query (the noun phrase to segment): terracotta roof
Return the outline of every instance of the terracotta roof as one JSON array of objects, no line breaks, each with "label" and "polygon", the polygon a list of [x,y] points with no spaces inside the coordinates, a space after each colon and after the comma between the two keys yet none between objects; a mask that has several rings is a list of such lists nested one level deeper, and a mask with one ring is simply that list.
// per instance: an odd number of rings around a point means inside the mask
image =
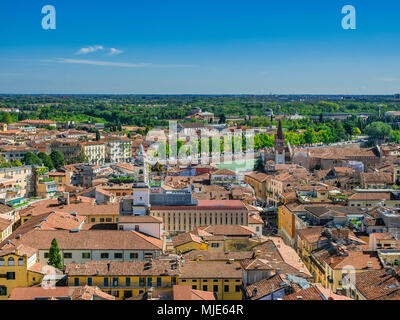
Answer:
[{"label": "terracotta roof", "polygon": [[257,214],[253,213],[249,213],[248,220],[248,224],[264,224],[264,222],[261,217]]},{"label": "terracotta roof", "polygon": [[271,294],[271,293],[279,290],[283,288],[290,287],[290,283],[284,278],[280,275],[275,275],[269,278],[261,280],[246,287],[246,293],[250,300],[257,300]]},{"label": "terracotta roof", "polygon": [[173,300],[216,300],[216,298],[213,292],[212,292],[197,290],[192,289],[191,286],[185,285],[174,285],[173,288]]},{"label": "terracotta roof", "polygon": [[396,299],[400,299],[400,283],[390,272],[386,272],[383,268],[382,270],[377,270],[357,273],[355,277],[355,285],[358,291],[368,300],[384,300],[396,297]]},{"label": "terracotta roof", "polygon": [[256,232],[251,228],[246,226],[236,225],[211,225],[207,226],[201,226],[197,228],[207,232],[213,235],[235,236],[251,236],[256,234]]},{"label": "terracotta roof", "polygon": [[357,270],[379,270],[383,268],[375,251],[374,253],[359,251],[347,251],[347,255],[329,257],[324,260],[332,269],[342,269],[343,267],[351,265]]},{"label": "terracotta roof", "polygon": [[54,211],[56,212],[45,213],[31,218],[26,222],[20,226],[7,238],[3,242],[3,244],[7,242],[7,240],[11,240],[17,238],[19,234],[22,236],[27,233],[33,230],[67,230],[78,229],[82,224],[84,217],[80,216],[74,216],[68,213],[58,212],[60,211]]},{"label": "terracotta roof", "polygon": [[360,193],[355,193],[348,197],[348,200],[361,201],[370,201],[389,200],[391,199],[391,195],[390,192],[358,192]]},{"label": "terracotta roof", "polygon": [[42,274],[54,274],[59,273],[57,274],[62,274],[62,272],[56,268],[52,266],[45,264],[37,262],[28,268],[29,271]]},{"label": "terracotta roof", "polygon": [[242,279],[242,273],[240,264],[237,262],[203,261],[201,262],[187,262],[180,266],[179,267],[179,275],[180,279],[217,279]]},{"label": "terracotta roof", "polygon": [[348,167],[335,167],[332,169],[339,173],[344,174],[350,174],[354,172],[354,170]]},{"label": "terracotta roof", "polygon": [[108,300],[115,300],[115,297],[106,293],[102,291],[97,287],[83,286],[85,287],[75,287],[61,286],[50,290],[40,286],[35,287],[17,287],[13,289],[10,295],[9,300],[35,300],[35,298],[46,298],[50,300],[57,300],[69,298],[73,300],[93,300],[93,298],[97,298]]},{"label": "terracotta roof", "polygon": [[264,173],[256,172],[251,172],[246,174],[245,173],[245,177],[247,176],[259,182],[263,182],[272,178],[272,176],[270,176]]},{"label": "terracotta roof", "polygon": [[76,215],[71,215],[73,214],[57,211],[56,211],[49,214],[33,227],[42,230],[67,230],[78,229],[83,223],[85,217]]},{"label": "terracotta roof", "polygon": [[10,207],[6,205],[0,204],[0,214],[4,214],[9,213],[15,210],[13,209],[15,208]]},{"label": "terracotta roof", "polygon": [[253,254],[251,251],[228,252],[217,251],[199,250],[192,250],[182,255],[184,260],[191,261],[195,261],[193,260],[199,259],[199,261],[228,261],[231,259],[238,261],[251,258]]},{"label": "terracotta roof", "polygon": [[323,287],[321,283],[316,283],[314,285],[318,291],[319,291],[329,300],[354,300],[350,298],[345,296],[336,294],[331,290]]},{"label": "terracotta roof", "polygon": [[111,230],[85,230],[77,232],[73,232],[62,230],[52,231],[54,230],[47,230],[43,231],[39,230],[34,230],[26,233],[19,239],[15,238],[10,241],[14,244],[23,244],[28,245],[36,249],[40,249],[45,250],[49,248],[53,239],[56,238],[60,249],[64,250],[69,249],[95,249],[132,250],[161,250],[162,248],[161,240],[152,237],[146,236],[140,233],[133,231]]},{"label": "terracotta roof", "polygon": [[165,274],[172,275],[178,275],[178,269],[172,269],[171,267],[175,263],[174,259],[170,261],[166,260],[156,260],[154,259],[150,261],[145,260],[131,261],[89,261],[85,263],[71,263],[66,265],[65,273],[71,276],[90,276],[94,275],[103,276],[157,276]]},{"label": "terracotta roof", "polygon": [[291,274],[305,278],[310,278],[311,274],[310,273],[293,248],[286,245],[278,238],[271,238],[264,243],[254,247],[252,250],[254,255],[251,258],[240,261],[242,268],[246,270],[254,270],[258,269],[263,270],[271,270],[277,272]]},{"label": "terracotta roof", "polygon": [[313,287],[309,287],[309,288],[301,290],[283,297],[282,299],[285,300],[326,300],[322,294],[317,288]]},{"label": "terracotta roof", "polygon": [[51,212],[58,204],[58,200],[56,199],[51,199],[49,200],[43,200],[36,202],[28,207],[20,211],[20,215],[21,217],[28,216],[35,216]]},{"label": "terracotta roof", "polygon": [[393,179],[393,175],[390,173],[384,173],[368,172],[362,173],[360,173],[360,177],[363,183],[366,184],[390,184],[394,183]]},{"label": "terracotta roof", "polygon": [[6,229],[11,225],[13,224],[13,222],[7,219],[4,219],[0,217],[0,231],[4,231]]},{"label": "terracotta roof", "polygon": [[95,300],[93,299],[99,300],[97,299],[106,300],[115,300],[115,297],[102,291],[99,287],[86,286],[88,285],[81,287],[75,287],[72,293],[72,300]]},{"label": "terracotta roof", "polygon": [[320,239],[322,231],[324,230],[324,227],[307,227],[309,228],[297,230],[297,233],[299,237],[306,240],[310,243],[314,243],[318,241]]},{"label": "terracotta roof", "polygon": [[202,238],[197,235],[189,232],[187,233],[180,234],[176,236],[175,236],[172,238],[173,242],[173,246],[176,247],[190,242],[194,242],[200,244],[202,243]]},{"label": "terracotta roof", "polygon": [[217,170],[211,173],[211,175],[223,175],[236,176],[236,172],[235,172],[231,170],[225,169],[221,169]]},{"label": "terracotta roof", "polygon": [[2,246],[0,250],[0,256],[4,256],[12,253],[13,254],[20,256],[22,256],[26,255],[27,257],[31,257],[32,255],[36,253],[36,249],[30,247],[26,245],[21,244],[15,245],[11,244],[7,244],[3,246]]}]

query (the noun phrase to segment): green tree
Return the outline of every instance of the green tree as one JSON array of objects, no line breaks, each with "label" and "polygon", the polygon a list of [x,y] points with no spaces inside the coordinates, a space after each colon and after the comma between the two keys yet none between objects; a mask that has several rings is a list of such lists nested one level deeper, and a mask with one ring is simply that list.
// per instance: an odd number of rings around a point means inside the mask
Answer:
[{"label": "green tree", "polygon": [[4,113],[2,118],[2,122],[9,124],[10,124],[14,121],[13,120],[11,116],[10,113],[6,112],[8,113]]},{"label": "green tree", "polygon": [[355,127],[353,122],[349,120],[346,120],[343,125],[344,128],[346,133],[348,136],[352,136],[354,131]]},{"label": "green tree", "polygon": [[164,171],[164,166],[158,162],[156,162],[154,166],[153,165],[151,170],[154,172],[156,172],[160,173]]},{"label": "green tree", "polygon": [[365,132],[372,140],[385,140],[385,138],[389,137],[392,131],[391,127],[387,124],[377,121],[379,122],[374,122],[370,124],[366,127]]},{"label": "green tree", "polygon": [[8,166],[9,164],[6,159],[2,156],[0,156],[0,168],[5,168],[10,166]]},{"label": "green tree", "polygon": [[53,163],[54,167],[58,169],[64,165],[65,165],[65,161],[64,157],[61,152],[57,150],[53,150],[50,155],[50,157]]},{"label": "green tree", "polygon": [[390,142],[400,143],[400,131],[396,130],[393,130],[390,135],[388,139],[389,139]]},{"label": "green tree", "polygon": [[303,134],[303,138],[305,143],[308,144],[312,144],[317,142],[317,139],[315,133],[314,128],[307,128],[305,132]]},{"label": "green tree", "polygon": [[318,142],[329,143],[331,142],[333,137],[331,132],[328,127],[328,129],[326,130],[321,130],[317,132],[317,138]]},{"label": "green tree", "polygon": [[99,141],[101,137],[100,132],[98,129],[96,132],[96,136],[95,140],[98,141]]},{"label": "green tree", "polygon": [[62,262],[61,254],[60,252],[56,238],[54,238],[51,243],[51,248],[50,246],[49,254],[48,265],[49,265],[61,270],[63,269]]},{"label": "green tree", "polygon": [[347,138],[346,133],[346,132],[342,123],[343,122],[337,121],[334,122],[334,127],[332,131],[334,136],[334,139],[333,139],[335,142],[343,140]]},{"label": "green tree", "polygon": [[42,161],[44,166],[46,166],[49,170],[50,171],[54,169],[54,165],[52,160],[50,156],[43,152],[39,152],[38,156]]},{"label": "green tree", "polygon": [[353,135],[357,136],[361,135],[362,132],[361,131],[358,127],[355,127],[353,131]]},{"label": "green tree", "polygon": [[19,167],[24,165],[18,160],[13,160],[11,163],[11,167]]},{"label": "green tree", "polygon": [[42,161],[37,155],[32,152],[28,151],[30,152],[27,152],[22,160],[22,162],[26,165],[42,165]]},{"label": "green tree", "polygon": [[256,161],[254,166],[254,170],[260,172],[264,172],[264,163],[262,159],[261,155],[259,155]]},{"label": "green tree", "polygon": [[88,157],[83,153],[85,152],[80,152],[77,158],[75,159],[74,160],[75,163],[87,163],[88,161]]}]

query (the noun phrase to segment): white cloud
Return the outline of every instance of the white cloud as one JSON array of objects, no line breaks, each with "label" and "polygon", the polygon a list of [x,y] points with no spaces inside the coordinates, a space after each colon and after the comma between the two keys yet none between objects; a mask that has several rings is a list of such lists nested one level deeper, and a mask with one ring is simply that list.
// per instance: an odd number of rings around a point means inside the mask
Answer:
[{"label": "white cloud", "polygon": [[123,51],[115,48],[110,48],[109,51],[110,51],[109,54],[111,55],[115,55],[123,53]]},{"label": "white cloud", "polygon": [[53,59],[42,59],[39,61],[46,63],[74,64],[88,65],[108,67],[134,68],[150,67],[155,68],[178,68],[193,67],[197,67],[197,65],[173,64],[163,64],[145,63],[143,62],[139,63],[117,62],[97,60],[81,59],[59,58],[55,58]]},{"label": "white cloud", "polygon": [[132,68],[153,66],[149,63],[134,63],[114,62],[106,61],[90,60],[76,59],[60,58],[56,58],[58,59],[50,60],[43,60],[41,61],[49,62],[53,62],[69,64],[82,64],[91,65],[102,66],[121,67]]},{"label": "white cloud", "polygon": [[387,83],[396,82],[399,80],[397,78],[389,76],[382,76],[384,77],[379,77],[373,78],[373,81],[383,82]]},{"label": "white cloud", "polygon": [[105,48],[104,46],[98,45],[96,46],[92,46],[84,47],[78,50],[76,54],[82,55],[80,54],[86,54],[93,53],[99,51],[107,51],[109,55],[117,55],[123,53],[123,50],[122,50],[115,48]]},{"label": "white cloud", "polygon": [[98,51],[102,51],[106,49],[103,46],[99,45],[97,46],[91,46],[82,48],[79,50],[78,50],[77,54],[87,54],[92,53]]}]

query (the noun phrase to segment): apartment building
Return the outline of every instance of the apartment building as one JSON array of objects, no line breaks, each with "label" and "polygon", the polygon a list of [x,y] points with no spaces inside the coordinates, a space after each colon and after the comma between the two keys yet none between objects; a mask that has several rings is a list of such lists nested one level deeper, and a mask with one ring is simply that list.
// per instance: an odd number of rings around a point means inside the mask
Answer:
[{"label": "apartment building", "polygon": [[56,268],[38,263],[37,259],[36,250],[24,245],[12,246],[14,245],[7,245],[0,250],[0,300],[6,300],[9,296],[12,290],[16,287],[26,287],[40,284],[46,273],[49,271],[56,274]]},{"label": "apartment building", "polygon": [[54,180],[57,186],[57,191],[64,191],[66,185],[71,185],[72,171],[68,170],[67,170],[63,172],[49,172],[48,177],[54,179]]},{"label": "apartment building", "polygon": [[14,221],[10,219],[7,219],[3,217],[0,217],[0,242],[1,242],[9,236],[12,232]]},{"label": "apartment building", "polygon": [[77,158],[82,151],[82,143],[75,139],[61,138],[60,139],[52,140],[50,143],[50,147],[51,151],[56,150],[63,154],[64,158],[67,162],[72,161],[73,161],[73,159]]},{"label": "apartment building", "polygon": [[132,157],[132,140],[128,138],[122,137],[108,137],[102,141],[105,145],[106,162],[111,163],[126,162],[130,162]]},{"label": "apartment building", "polygon": [[266,203],[267,201],[267,181],[272,179],[272,177],[264,173],[254,172],[250,172],[252,173],[245,174],[244,177],[244,183],[249,185],[253,187],[255,195],[257,200],[262,203]]},{"label": "apartment building", "polygon": [[212,292],[216,295],[218,300],[242,300],[242,294],[241,288],[242,284],[242,270],[239,262],[231,261],[228,262],[224,261],[203,261],[201,262],[190,262],[182,263],[179,267],[179,272],[178,285],[188,285],[193,288],[191,289]]},{"label": "apartment building", "polygon": [[77,286],[82,285],[97,286],[103,291],[114,296],[118,300],[126,299],[135,296],[139,295],[154,289],[160,292],[172,290],[173,285],[177,284],[177,275],[178,277],[177,262],[174,260],[154,260],[150,261],[92,261],[80,264],[76,263],[67,264],[65,273],[68,275],[68,286]]},{"label": "apartment building", "polygon": [[55,195],[57,191],[57,184],[54,179],[54,178],[49,176],[48,168],[46,167],[38,167],[34,169],[35,173],[35,194],[37,197],[46,198],[51,197]]},{"label": "apartment building", "polygon": [[38,152],[36,149],[29,147],[25,145],[3,145],[5,146],[0,146],[0,155],[4,157],[8,162],[13,162],[11,161],[17,160],[21,162],[22,160],[28,152],[32,152],[37,154]]},{"label": "apartment building", "polygon": [[38,262],[46,264],[49,257],[49,251],[53,238],[57,239],[61,254],[63,264],[66,265],[73,262],[82,263],[93,260],[107,261],[111,260],[118,261],[128,261],[150,259],[155,258],[162,253],[162,241],[135,231],[109,230],[41,230],[37,228],[11,240],[11,244],[17,245],[22,244],[34,248],[37,252]]},{"label": "apartment building", "polygon": [[81,143],[83,152],[88,159],[88,163],[90,164],[101,165],[105,163],[106,153],[106,146],[103,142],[95,141],[90,141],[88,142],[83,142]]},{"label": "apartment building", "polygon": [[210,181],[212,185],[224,185],[234,184],[238,182],[238,178],[235,172],[227,169],[219,169],[212,173],[211,172]]},{"label": "apartment building", "polygon": [[23,199],[33,195],[35,185],[33,181],[33,172],[31,166],[20,166],[22,167],[0,168],[0,199],[2,199],[4,203],[16,204],[22,201]]},{"label": "apartment building", "polygon": [[336,293],[345,293],[345,287],[343,286],[344,280],[350,272],[356,275],[364,272],[381,270],[382,266],[376,253],[374,253],[363,251],[348,251],[346,255],[334,256],[328,257],[324,260],[325,264],[326,272],[325,271],[327,288]]}]

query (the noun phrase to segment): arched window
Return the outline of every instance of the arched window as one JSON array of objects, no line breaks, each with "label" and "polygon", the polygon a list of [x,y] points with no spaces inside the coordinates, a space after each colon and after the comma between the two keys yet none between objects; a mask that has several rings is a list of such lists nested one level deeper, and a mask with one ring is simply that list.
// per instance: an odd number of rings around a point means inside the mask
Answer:
[{"label": "arched window", "polygon": [[5,263],[4,258],[0,258],[0,266],[4,266]]},{"label": "arched window", "polygon": [[14,266],[15,265],[14,260],[15,259],[11,257],[9,258],[8,259],[8,266]]},{"label": "arched window", "polygon": [[18,264],[19,266],[23,266],[24,262],[23,258],[19,258],[18,260]]}]

